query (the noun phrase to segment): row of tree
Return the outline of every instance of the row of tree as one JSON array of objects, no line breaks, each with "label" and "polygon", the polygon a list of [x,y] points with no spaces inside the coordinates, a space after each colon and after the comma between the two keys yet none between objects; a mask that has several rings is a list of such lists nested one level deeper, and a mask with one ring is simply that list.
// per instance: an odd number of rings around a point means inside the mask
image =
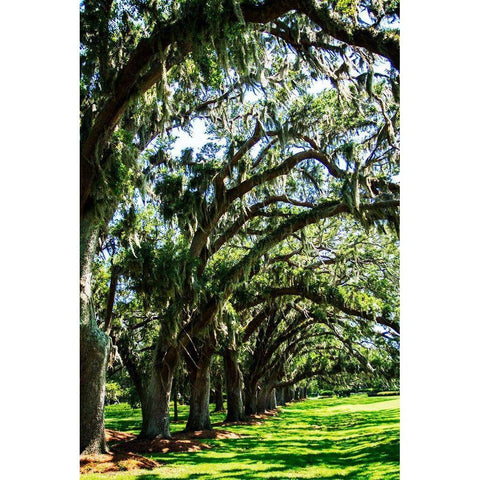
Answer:
[{"label": "row of tree", "polygon": [[[142,437],[169,436],[169,407],[172,390],[189,395],[190,413],[186,429],[210,429],[209,405],[212,364],[223,362],[228,420],[233,421],[291,399],[291,388],[314,376],[326,384],[360,385],[382,378],[387,383],[398,377],[398,253],[397,249],[399,193],[398,174],[398,1],[241,1],[237,0],[179,1],[83,1],[81,8],[81,296],[81,425],[81,452],[105,451],[103,411],[107,365],[124,365],[142,406]],[[176,154],[175,135],[180,129],[190,130],[193,119],[204,123],[211,139],[199,152],[188,148]],[[181,381],[184,368],[189,382]]]},{"label": "row of tree", "polygon": [[[335,232],[334,221],[328,227],[316,225],[304,231],[306,237],[294,238],[269,254],[248,278],[235,288],[229,300],[223,301],[211,323],[195,334],[189,324],[194,318],[196,306],[171,306],[167,291],[176,287],[162,284],[161,278],[174,283],[178,275],[176,261],[170,261],[176,247],[170,244],[164,254],[161,247],[155,251],[159,256],[152,259],[151,242],[146,242],[145,247],[126,246],[124,260],[108,254],[108,261],[99,261],[96,290],[98,322],[101,328],[109,328],[123,366],[128,373],[139,399],[143,414],[143,436],[169,436],[169,402],[176,371],[178,384],[176,392],[189,399],[190,413],[187,429],[200,430],[209,428],[210,373],[215,355],[222,357],[224,375],[217,364],[214,378],[224,377],[227,400],[227,420],[236,421],[249,414],[271,408],[275,392],[282,397],[283,388],[297,385],[304,379],[320,376],[325,386],[341,382],[352,387],[365,385],[365,375],[370,373],[370,383],[380,376],[386,383],[398,377],[398,308],[395,287],[398,282],[398,257],[395,244],[389,236],[363,233],[361,226],[350,225],[349,236],[340,240],[341,232]],[[117,294],[114,314],[109,310],[115,290]],[[173,350],[172,344],[178,349],[175,355],[165,358],[167,349]],[[319,236],[326,230],[330,236],[319,243]],[[184,372],[190,383],[182,382],[179,371]],[[214,272],[226,267],[223,263],[214,265]],[[177,309],[191,314],[183,320]],[[345,222],[337,220],[336,228],[345,228]],[[236,246],[228,251],[230,258],[236,255]],[[222,283],[226,289],[230,281],[224,278]],[[159,378],[159,366],[166,375]],[[154,425],[150,433],[147,421]],[[163,405],[161,416],[158,409]]]}]

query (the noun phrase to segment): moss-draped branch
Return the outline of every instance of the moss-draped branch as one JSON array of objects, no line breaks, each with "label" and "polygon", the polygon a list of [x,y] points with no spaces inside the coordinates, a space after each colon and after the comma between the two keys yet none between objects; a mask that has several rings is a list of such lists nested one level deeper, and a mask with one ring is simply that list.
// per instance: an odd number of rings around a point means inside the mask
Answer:
[{"label": "moss-draped branch", "polygon": [[[126,63],[117,74],[111,91],[103,104],[99,106],[99,111],[88,131],[82,131],[80,154],[81,164],[80,207],[83,216],[96,180],[95,162],[103,163],[103,150],[115,128],[131,101],[154,86],[173,65],[182,62],[186,55],[191,52],[195,45],[194,36],[197,40],[210,33],[211,27],[205,9],[185,9],[182,17],[168,22],[158,22],[150,36],[139,41]],[[390,60],[395,68],[399,69],[399,41],[397,36],[389,32],[349,25],[329,9],[328,3],[319,3],[314,0],[266,0],[260,3],[247,1],[241,4],[243,21],[247,23],[267,23],[291,11],[295,11],[305,14],[327,34],[352,46],[363,47]],[[228,1],[224,5],[221,22],[224,26],[241,22],[233,6]],[[172,46],[176,47],[176,53],[167,56],[167,52]]]}]

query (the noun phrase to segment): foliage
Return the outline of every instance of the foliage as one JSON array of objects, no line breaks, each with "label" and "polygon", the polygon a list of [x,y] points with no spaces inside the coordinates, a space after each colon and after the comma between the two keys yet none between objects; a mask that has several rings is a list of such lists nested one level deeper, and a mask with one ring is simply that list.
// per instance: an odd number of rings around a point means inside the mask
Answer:
[{"label": "foliage", "polygon": [[[298,1],[284,11],[283,2],[226,0],[139,1],[83,1],[81,5],[81,107],[82,215],[91,214],[100,231],[99,251],[93,262],[92,310],[98,325],[108,331],[119,353],[112,366],[139,378],[128,387],[145,390],[155,347],[162,352],[175,347],[183,356],[186,346],[214,331],[218,349],[236,346],[246,379],[264,387],[286,383],[306,385],[315,374],[322,388],[392,387],[398,377],[399,321],[398,286],[399,183],[398,8],[397,1]],[[194,119],[204,124],[211,139],[196,153],[191,147],[175,154],[176,131],[191,132]],[[255,326],[254,319],[263,315],[264,320]]]},{"label": "foliage", "polygon": [[125,400],[126,394],[127,392],[121,387],[119,383],[111,381],[106,383],[105,400],[106,405],[117,404]]}]

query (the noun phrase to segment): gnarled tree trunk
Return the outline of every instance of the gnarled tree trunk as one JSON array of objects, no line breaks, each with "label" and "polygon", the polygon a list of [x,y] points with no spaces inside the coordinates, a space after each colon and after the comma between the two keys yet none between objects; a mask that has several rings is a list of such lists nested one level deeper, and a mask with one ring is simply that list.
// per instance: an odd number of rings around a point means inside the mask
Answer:
[{"label": "gnarled tree trunk", "polygon": [[271,383],[266,383],[268,384],[263,385],[259,392],[257,396],[257,413],[263,413],[268,410],[272,410],[277,408],[277,404],[276,399],[275,390]]},{"label": "gnarled tree trunk", "polygon": [[262,414],[263,412],[264,414],[267,409],[267,405],[268,391],[262,386],[260,390],[258,391],[257,398],[256,413]]},{"label": "gnarled tree trunk", "polygon": [[224,359],[225,374],[227,397],[227,413],[226,422],[234,422],[242,420],[244,417],[244,408],[242,394],[242,389],[243,377],[238,362],[238,355],[235,350],[226,348],[223,355]]},{"label": "gnarled tree trunk", "polygon": [[186,357],[186,362],[189,373],[191,393],[189,415],[185,431],[212,430],[210,419],[209,405],[210,395],[210,371],[213,355],[215,351],[215,345],[208,343],[201,347],[193,345],[188,349],[189,353]]},{"label": "gnarled tree trunk", "polygon": [[270,387],[269,392],[268,394],[267,392],[267,409],[269,410],[273,410],[277,408],[276,389]]},{"label": "gnarled tree trunk", "polygon": [[151,377],[146,396],[145,408],[142,410],[143,414],[142,429],[139,436],[142,438],[152,438],[159,437],[171,439],[170,428],[169,405],[174,374],[179,360],[179,349],[173,346],[163,347],[159,344],[155,351]]},{"label": "gnarled tree trunk", "polygon": [[245,415],[252,415],[257,413],[257,382],[251,382],[247,381],[245,385]]},{"label": "gnarled tree trunk", "polygon": [[83,219],[80,225],[80,373],[80,452],[85,454],[102,453],[107,452],[104,430],[104,407],[106,372],[110,349],[110,338],[102,331],[97,326],[91,300],[91,267],[98,240],[98,227],[90,216]]},{"label": "gnarled tree trunk", "polygon": [[223,399],[222,380],[220,376],[216,379],[215,384],[215,412],[219,412],[223,411]]},{"label": "gnarled tree trunk", "polygon": [[300,400],[300,387],[295,387],[294,392],[294,399],[296,400]]},{"label": "gnarled tree trunk", "polygon": [[80,329],[80,452],[86,454],[103,453],[107,452],[104,430],[104,411],[106,372],[109,355],[110,345],[109,338],[99,329],[94,326],[81,324]]},{"label": "gnarled tree trunk", "polygon": [[291,387],[285,387],[285,400],[286,402],[290,402],[292,401],[294,396],[293,393],[293,388]]}]

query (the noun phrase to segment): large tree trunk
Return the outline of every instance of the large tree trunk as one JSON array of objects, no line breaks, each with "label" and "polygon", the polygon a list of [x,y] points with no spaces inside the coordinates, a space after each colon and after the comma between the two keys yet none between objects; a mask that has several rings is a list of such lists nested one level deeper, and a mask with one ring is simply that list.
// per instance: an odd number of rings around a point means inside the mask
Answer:
[{"label": "large tree trunk", "polygon": [[273,410],[277,408],[276,389],[270,387],[268,392],[267,395],[267,409],[269,410]]},{"label": "large tree trunk", "polygon": [[87,454],[107,452],[104,430],[104,407],[106,372],[110,349],[110,338],[98,328],[92,306],[91,297],[91,267],[98,240],[98,227],[90,216],[82,220],[80,227],[80,452]]},{"label": "large tree trunk", "polygon": [[285,387],[285,401],[287,402],[291,402],[293,399],[293,388],[291,387]]},{"label": "large tree trunk", "polygon": [[210,390],[210,369],[215,350],[215,346],[211,344],[207,344],[201,347],[193,345],[188,349],[189,353],[186,357],[186,362],[189,373],[191,393],[189,415],[185,431],[211,430],[210,414],[209,410]]},{"label": "large tree trunk", "polygon": [[260,414],[265,413],[267,407],[266,404],[266,400],[267,394],[262,386],[258,392],[257,396],[257,400],[256,413]]},{"label": "large tree trunk", "polygon": [[80,452],[84,454],[105,453],[107,450],[104,431],[104,409],[106,372],[109,355],[110,343],[109,339],[104,333],[94,326],[86,325],[80,325]]},{"label": "large tree trunk", "polygon": [[257,413],[257,382],[246,382],[245,389],[245,415],[251,415]]},{"label": "large tree trunk", "polygon": [[285,387],[282,387],[276,390],[276,394],[277,402],[279,406],[285,406],[286,402],[285,401]]},{"label": "large tree trunk", "polygon": [[143,413],[142,429],[138,437],[151,439],[157,437],[171,439],[170,428],[169,405],[174,374],[179,360],[179,353],[177,348],[170,346],[164,349],[158,344],[155,352],[150,381],[146,396],[145,406]]},{"label": "large tree trunk", "polygon": [[294,399],[296,400],[300,400],[300,387],[295,387],[294,394]]},{"label": "large tree trunk", "polygon": [[223,401],[222,379],[219,375],[215,382],[215,412],[220,412],[224,410]]},{"label": "large tree trunk", "polygon": [[244,417],[244,409],[242,395],[242,389],[243,377],[238,362],[238,355],[236,351],[231,349],[226,348],[224,351],[224,360],[227,400],[227,413],[226,422],[234,422],[242,420]]}]

